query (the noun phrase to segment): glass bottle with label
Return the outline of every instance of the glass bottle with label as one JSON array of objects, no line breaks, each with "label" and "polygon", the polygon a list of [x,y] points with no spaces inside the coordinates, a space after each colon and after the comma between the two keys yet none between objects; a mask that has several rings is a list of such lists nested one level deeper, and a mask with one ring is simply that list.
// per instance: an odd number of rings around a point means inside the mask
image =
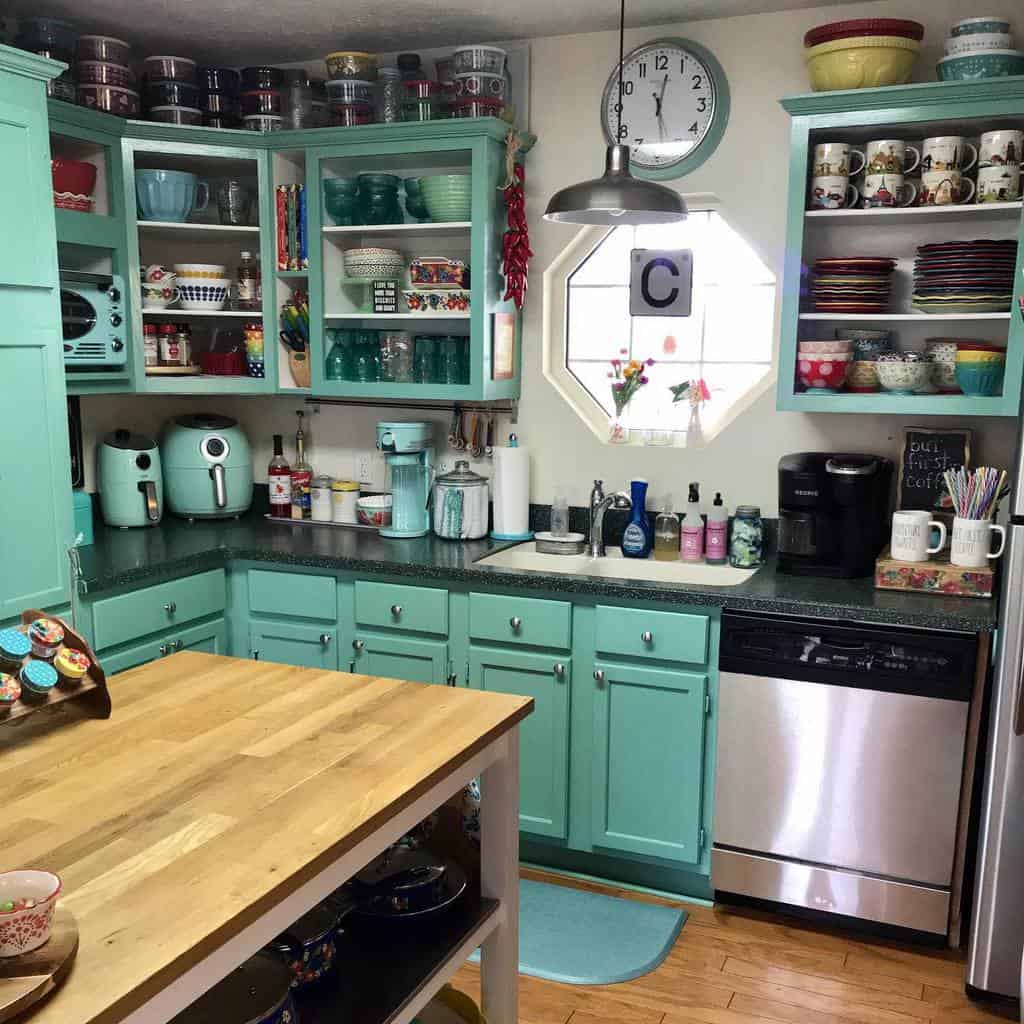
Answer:
[{"label": "glass bottle with label", "polygon": [[311,465],[306,461],[305,450],[305,437],[303,426],[304,413],[300,410],[297,414],[299,421],[299,425],[296,435],[296,460],[291,472],[291,519],[311,519],[311,488],[313,473]]},{"label": "glass bottle with label", "polygon": [[283,436],[276,433],[273,437],[274,453],[268,467],[268,477],[270,512],[271,516],[277,518],[290,518],[291,512],[291,469],[283,455]]},{"label": "glass bottle with label", "polygon": [[237,296],[236,305],[239,310],[259,311],[262,304],[261,273],[259,263],[249,251],[242,251],[237,271]]}]

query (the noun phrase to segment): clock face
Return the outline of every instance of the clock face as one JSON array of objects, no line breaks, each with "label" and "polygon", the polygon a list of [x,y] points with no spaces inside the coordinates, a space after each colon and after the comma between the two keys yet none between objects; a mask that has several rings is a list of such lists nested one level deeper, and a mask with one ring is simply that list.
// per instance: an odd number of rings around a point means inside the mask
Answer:
[{"label": "clock face", "polygon": [[710,65],[714,58],[697,54],[691,46],[675,40],[657,40],[633,50],[623,59],[621,127],[619,123],[618,67],[614,69],[606,86],[602,103],[602,122],[607,140],[630,146],[632,166],[643,170],[669,170],[692,154],[707,137],[720,110],[718,81]]}]

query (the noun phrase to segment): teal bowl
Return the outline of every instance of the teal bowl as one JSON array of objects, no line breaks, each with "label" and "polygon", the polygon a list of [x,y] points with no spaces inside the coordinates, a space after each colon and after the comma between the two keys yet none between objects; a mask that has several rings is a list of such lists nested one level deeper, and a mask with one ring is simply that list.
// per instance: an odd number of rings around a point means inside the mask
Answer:
[{"label": "teal bowl", "polygon": [[962,81],[1011,76],[1024,75],[1024,52],[1013,50],[992,50],[943,58],[938,63],[936,67],[938,76],[941,81]]},{"label": "teal bowl", "polygon": [[357,200],[355,195],[337,194],[327,194],[324,201],[324,205],[327,212],[337,226],[351,226],[359,223],[358,208]]},{"label": "teal bowl", "polygon": [[186,221],[193,211],[199,212],[205,209],[208,202],[209,192],[207,184],[199,180],[197,175],[183,171],[160,169],[140,169],[135,171],[136,198],[140,216],[142,220],[180,223]]},{"label": "teal bowl", "polygon": [[1002,361],[997,363],[957,363],[955,369],[956,380],[964,395],[970,396],[985,397],[997,396],[1001,394],[1005,370],[1005,365]]},{"label": "teal bowl", "polygon": [[323,180],[323,188],[325,195],[348,195],[355,196],[358,190],[358,180],[354,178],[327,178]]}]

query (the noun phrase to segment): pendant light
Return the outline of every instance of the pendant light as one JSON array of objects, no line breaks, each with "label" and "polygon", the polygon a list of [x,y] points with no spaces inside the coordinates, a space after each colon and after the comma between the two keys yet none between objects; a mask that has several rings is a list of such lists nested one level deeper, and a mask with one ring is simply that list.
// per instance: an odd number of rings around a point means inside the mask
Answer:
[{"label": "pendant light", "polygon": [[[632,176],[629,169],[630,151],[627,145],[613,144],[607,147],[605,172],[601,177],[573,185],[559,191],[550,200],[544,215],[545,219],[563,223],[610,226],[656,224],[680,221],[686,218],[688,211],[681,195],[670,188]],[[625,0],[621,0],[620,11],[618,80],[617,128],[621,127],[623,81]]]}]

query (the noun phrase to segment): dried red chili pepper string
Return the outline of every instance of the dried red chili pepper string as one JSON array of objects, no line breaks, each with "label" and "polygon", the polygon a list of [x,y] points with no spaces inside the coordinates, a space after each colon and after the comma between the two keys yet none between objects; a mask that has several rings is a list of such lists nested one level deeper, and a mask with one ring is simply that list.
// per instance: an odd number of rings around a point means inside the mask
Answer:
[{"label": "dried red chili pepper string", "polygon": [[529,234],[525,206],[525,172],[522,163],[515,163],[512,175],[512,181],[503,191],[507,212],[508,229],[503,236],[502,249],[502,271],[505,281],[506,289],[503,298],[514,302],[517,309],[522,309],[528,285],[528,263],[533,254],[529,244]]}]

